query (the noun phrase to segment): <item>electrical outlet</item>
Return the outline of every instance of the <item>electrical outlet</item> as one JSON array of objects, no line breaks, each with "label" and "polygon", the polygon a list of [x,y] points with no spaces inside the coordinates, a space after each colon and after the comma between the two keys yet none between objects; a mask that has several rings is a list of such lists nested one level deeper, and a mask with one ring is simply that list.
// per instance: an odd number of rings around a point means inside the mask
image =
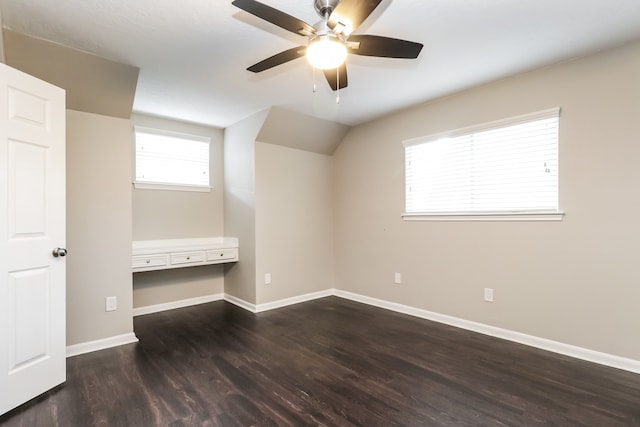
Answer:
[{"label": "electrical outlet", "polygon": [[397,284],[401,284],[402,282],[402,278],[401,273],[397,272],[395,272],[394,279],[394,283]]},{"label": "electrical outlet", "polygon": [[105,311],[109,312],[110,311],[116,311],[117,309],[117,298],[116,296],[112,296],[110,297],[106,297],[105,302]]},{"label": "electrical outlet", "polygon": [[271,284],[272,280],[271,273],[266,273],[265,276],[265,280],[264,278],[265,285],[267,285]]},{"label": "electrical outlet", "polygon": [[494,290],[491,288],[484,288],[484,300],[487,302],[493,302],[494,300]]}]

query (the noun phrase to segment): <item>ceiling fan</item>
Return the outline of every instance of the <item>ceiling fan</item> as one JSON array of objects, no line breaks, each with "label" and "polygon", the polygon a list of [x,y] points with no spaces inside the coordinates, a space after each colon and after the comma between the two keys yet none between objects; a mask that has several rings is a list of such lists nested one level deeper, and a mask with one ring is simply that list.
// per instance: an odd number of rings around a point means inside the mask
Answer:
[{"label": "ceiling fan", "polygon": [[415,42],[374,35],[356,35],[352,34],[374,10],[382,0],[314,0],[314,8],[323,19],[313,26],[279,10],[254,0],[233,0],[233,5],[251,14],[291,32],[308,37],[308,46],[300,46],[278,53],[247,68],[251,72],[258,73],[306,55],[308,60],[314,68],[322,69],[328,83],[334,91],[346,87],[348,83],[346,66],[344,62],[348,54],[378,57],[416,59],[424,45]]}]

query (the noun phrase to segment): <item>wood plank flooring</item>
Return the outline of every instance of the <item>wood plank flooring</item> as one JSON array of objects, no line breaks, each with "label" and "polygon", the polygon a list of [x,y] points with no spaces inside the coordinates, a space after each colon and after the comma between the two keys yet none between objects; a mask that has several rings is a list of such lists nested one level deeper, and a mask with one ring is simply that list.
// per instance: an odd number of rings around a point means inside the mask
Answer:
[{"label": "wood plank flooring", "polygon": [[134,318],[139,343],[68,358],[68,383],[1,417],[1,426],[365,426],[640,426],[640,375],[592,364],[502,340],[332,297],[254,315],[223,301]]}]

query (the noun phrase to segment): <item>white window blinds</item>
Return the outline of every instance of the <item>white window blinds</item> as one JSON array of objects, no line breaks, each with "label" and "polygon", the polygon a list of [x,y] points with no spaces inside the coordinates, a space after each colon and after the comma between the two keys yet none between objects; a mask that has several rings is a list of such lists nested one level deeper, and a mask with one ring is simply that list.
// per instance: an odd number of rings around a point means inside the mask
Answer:
[{"label": "white window blinds", "polygon": [[463,129],[448,133],[405,142],[406,214],[444,214],[469,214],[558,212],[558,126],[560,109],[557,108]]},{"label": "white window blinds", "polygon": [[135,176],[136,184],[160,185],[209,188],[210,184],[209,175],[209,158],[210,138],[135,126],[135,143],[136,167]]}]

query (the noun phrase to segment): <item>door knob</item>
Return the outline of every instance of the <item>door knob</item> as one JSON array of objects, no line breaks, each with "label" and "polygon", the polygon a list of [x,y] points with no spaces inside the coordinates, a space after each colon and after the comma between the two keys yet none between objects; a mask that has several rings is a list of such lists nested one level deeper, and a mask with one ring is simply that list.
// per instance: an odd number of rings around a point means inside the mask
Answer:
[{"label": "door knob", "polygon": [[52,253],[53,256],[56,257],[65,257],[67,254],[67,250],[64,248],[55,248]]}]

